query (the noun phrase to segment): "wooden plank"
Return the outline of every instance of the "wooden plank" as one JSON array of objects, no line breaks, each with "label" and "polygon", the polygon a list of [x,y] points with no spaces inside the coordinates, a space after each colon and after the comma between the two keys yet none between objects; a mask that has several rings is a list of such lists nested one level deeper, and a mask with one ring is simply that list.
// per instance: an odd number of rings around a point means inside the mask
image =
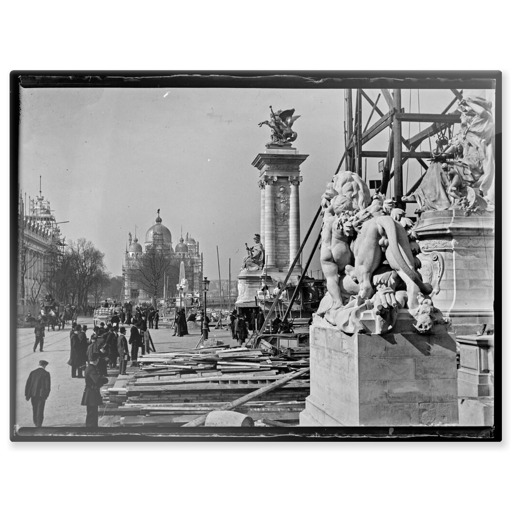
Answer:
[{"label": "wooden plank", "polygon": [[459,91],[456,89],[450,89],[451,91],[456,97],[454,101],[459,100],[459,101],[463,99],[463,95],[461,91]]},{"label": "wooden plank", "polygon": [[363,145],[377,135],[391,124],[394,111],[394,109],[386,114],[377,121],[367,130],[361,135],[361,144]]},{"label": "wooden plank", "polygon": [[[379,110],[377,106],[381,96],[381,93],[379,93],[375,102],[374,104],[370,99],[370,103],[372,104],[372,109],[370,113],[365,126],[362,132],[366,131],[372,118],[375,111]],[[365,97],[369,101],[369,97],[365,94],[363,90],[361,88],[361,95]],[[381,116],[383,115],[382,113]]]},{"label": "wooden plank", "polygon": [[[408,158],[431,158],[432,154],[428,151],[402,151],[402,157],[407,159]],[[362,151],[362,157],[369,158],[387,158],[387,151]]]},{"label": "wooden plank", "polygon": [[[144,393],[155,394],[170,393],[184,391],[194,391],[205,392],[212,391],[221,393],[225,391],[249,389],[253,389],[256,387],[263,388],[254,383],[240,384],[228,384],[222,383],[218,384],[212,383],[182,384],[178,383],[172,386],[166,386],[161,383],[159,385],[130,387],[127,392],[128,396],[144,394]],[[303,388],[309,387],[309,381],[299,380],[300,381],[290,383],[286,382],[280,386],[286,389]],[[306,371],[310,368],[306,368],[300,371]],[[281,379],[274,382],[281,382]],[[291,374],[287,374],[287,378]]]},{"label": "wooden plank", "polygon": [[231,376],[208,377],[202,377],[182,379],[158,380],[154,380],[150,381],[146,380],[142,382],[139,381],[134,383],[135,386],[165,385],[171,385],[173,386],[187,383],[216,382],[225,382],[238,380],[249,381],[271,381],[281,379],[280,375],[255,376],[249,375],[243,375]]},{"label": "wooden plank", "polygon": [[[255,398],[263,395],[271,391],[284,386],[289,383],[293,383],[289,382],[310,372],[308,367],[288,375],[277,381],[240,398],[221,408],[220,410],[231,410],[246,403]],[[203,415],[183,426],[188,427],[193,427],[203,425],[207,415]]]},{"label": "wooden plank", "polygon": [[443,114],[421,113],[397,113],[396,117],[399,121],[406,122],[423,122],[440,123],[449,124],[460,123],[460,114]]},{"label": "wooden plank", "polygon": [[382,94],[384,97],[387,103],[390,110],[392,110],[394,107],[394,101],[392,96],[389,90],[387,89],[381,89]]}]

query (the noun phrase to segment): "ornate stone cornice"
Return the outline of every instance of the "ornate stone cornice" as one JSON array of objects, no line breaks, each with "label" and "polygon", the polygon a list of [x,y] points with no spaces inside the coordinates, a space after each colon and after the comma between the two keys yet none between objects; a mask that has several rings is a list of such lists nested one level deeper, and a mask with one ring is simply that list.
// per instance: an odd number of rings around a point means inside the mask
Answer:
[{"label": "ornate stone cornice", "polygon": [[301,154],[294,154],[272,153],[259,153],[251,164],[260,170],[262,170],[269,166],[276,169],[281,169],[285,166],[289,166],[289,170],[298,170],[300,165],[306,160],[309,155]]}]

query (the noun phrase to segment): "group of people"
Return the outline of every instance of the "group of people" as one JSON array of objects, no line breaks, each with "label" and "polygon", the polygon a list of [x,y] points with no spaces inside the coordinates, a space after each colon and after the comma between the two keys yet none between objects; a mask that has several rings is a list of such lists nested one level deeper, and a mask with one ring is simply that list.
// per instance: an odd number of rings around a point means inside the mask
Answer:
[{"label": "group of people", "polygon": [[237,340],[239,345],[241,346],[245,344],[246,340],[249,336],[249,331],[255,332],[261,328],[265,317],[261,309],[259,309],[257,313],[254,309],[252,309],[247,319],[242,313],[238,313],[235,308],[229,316],[232,338]]},{"label": "group of people", "polygon": [[[247,316],[235,309],[229,314],[232,338],[237,340],[240,346],[244,345],[249,335],[249,331],[256,332],[260,332],[264,324],[265,318],[265,314],[260,308],[257,309],[251,309]],[[270,325],[270,329],[272,334],[281,333],[289,333],[293,332],[292,322],[281,318],[280,314],[276,314]]]},{"label": "group of people", "polygon": [[126,326],[119,326],[117,319],[114,315],[107,325],[103,322],[94,327],[90,338],[87,337],[87,325],[73,324],[70,335],[70,357],[68,363],[71,367],[71,378],[85,378],[85,389],[81,404],[87,407],[86,427],[98,427],[98,406],[103,404],[99,388],[108,381],[107,374],[109,369],[116,369],[119,365],[119,375],[126,375],[126,366],[131,359],[131,366],[136,366],[140,348],[143,354],[156,351],[144,317],[130,327],[130,338],[126,339]]},{"label": "group of people", "polygon": [[116,314],[120,323],[127,324],[134,324],[135,325],[143,321],[146,322],[147,326],[152,329],[158,329],[160,317],[159,309],[155,309],[152,305],[146,306],[133,306],[129,301],[121,307],[116,308],[117,313]]}]

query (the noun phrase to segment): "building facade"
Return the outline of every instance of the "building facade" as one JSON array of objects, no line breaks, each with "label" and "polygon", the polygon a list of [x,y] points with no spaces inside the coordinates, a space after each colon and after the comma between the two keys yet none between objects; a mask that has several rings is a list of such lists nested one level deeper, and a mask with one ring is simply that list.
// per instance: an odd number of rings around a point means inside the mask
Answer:
[{"label": "building facade", "polygon": [[178,244],[173,248],[172,233],[163,223],[158,210],[154,225],[149,228],[146,233],[143,248],[136,235],[133,239],[129,232],[122,271],[124,282],[124,301],[136,304],[146,302],[151,302],[152,298],[151,294],[143,284],[140,271],[142,256],[153,248],[160,254],[168,258],[169,262],[162,284],[161,298],[170,298],[176,296],[179,279],[180,266],[183,261],[185,272],[185,277],[188,281],[188,294],[196,294],[201,291],[201,284],[203,276],[203,257],[199,250],[199,243],[187,233],[184,239],[182,235]]},{"label": "building facade", "polygon": [[29,198],[27,205],[20,194],[19,200],[18,225],[18,314],[25,315],[29,313],[36,314],[45,295],[53,292],[52,276],[57,266],[64,244],[59,228],[49,202],[41,193],[34,199]]}]

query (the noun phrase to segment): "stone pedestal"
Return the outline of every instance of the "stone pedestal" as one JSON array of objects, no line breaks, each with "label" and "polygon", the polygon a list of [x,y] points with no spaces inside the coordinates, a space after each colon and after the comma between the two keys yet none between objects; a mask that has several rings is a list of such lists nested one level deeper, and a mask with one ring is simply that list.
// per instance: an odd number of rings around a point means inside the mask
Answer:
[{"label": "stone pedestal", "polygon": [[457,336],[460,353],[460,366],[458,374],[459,408],[460,424],[464,426],[492,426],[494,422],[494,341],[493,336]]},{"label": "stone pedestal", "polygon": [[242,270],[238,276],[238,296],[234,306],[239,307],[256,307],[258,303],[256,298],[261,288],[261,270],[252,271]]},{"label": "stone pedestal", "polygon": [[416,229],[422,253],[418,256],[422,262],[421,273],[425,281],[431,282],[435,289],[433,297],[435,304],[451,322],[454,330],[459,335],[480,333],[485,323],[490,328],[494,323],[493,305],[494,297],[494,214],[486,213],[465,215],[461,210],[423,212]]},{"label": "stone pedestal", "polygon": [[493,336],[458,336],[457,340],[459,344],[460,356],[460,366],[458,374],[459,384],[459,397],[487,397],[494,396],[494,367],[493,344]]},{"label": "stone pedestal", "polygon": [[311,394],[306,400],[306,407],[300,416],[300,426],[433,426],[458,424],[456,344],[443,325],[436,325],[432,335],[420,335],[413,331],[410,315],[408,325],[403,332],[384,335],[357,334],[349,337],[317,317],[310,329]]}]

